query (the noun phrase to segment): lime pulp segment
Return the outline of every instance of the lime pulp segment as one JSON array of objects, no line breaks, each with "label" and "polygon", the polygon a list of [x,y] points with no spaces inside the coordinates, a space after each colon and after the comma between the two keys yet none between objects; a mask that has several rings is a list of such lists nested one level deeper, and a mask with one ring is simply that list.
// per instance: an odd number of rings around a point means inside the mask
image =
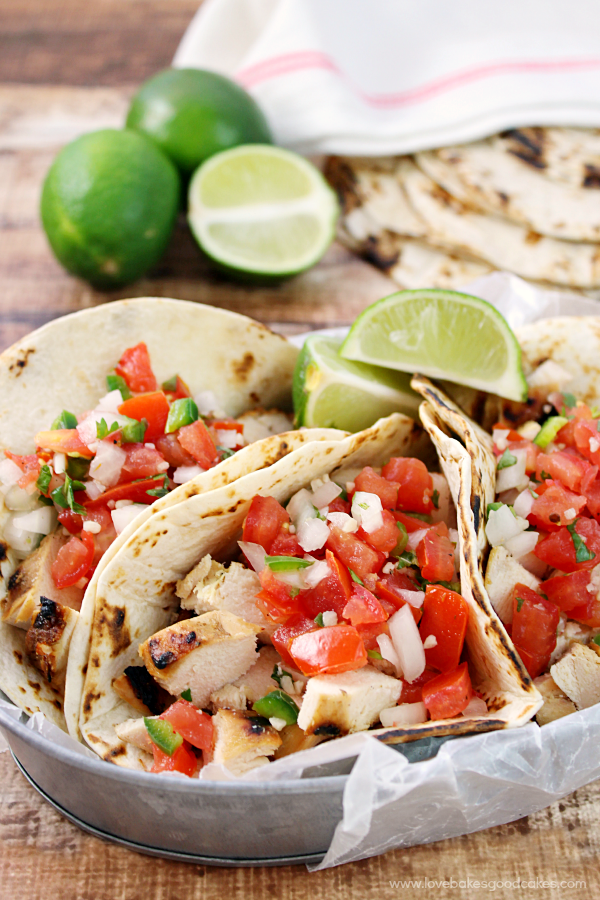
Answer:
[{"label": "lime pulp segment", "polygon": [[339,352],[344,358],[379,365],[406,372],[419,372],[434,378],[441,378],[494,393],[513,400],[524,400],[527,395],[527,387],[521,366],[521,351],[516,338],[505,319],[492,305],[477,297],[445,290],[429,289],[398,292],[371,305],[356,320]]}]

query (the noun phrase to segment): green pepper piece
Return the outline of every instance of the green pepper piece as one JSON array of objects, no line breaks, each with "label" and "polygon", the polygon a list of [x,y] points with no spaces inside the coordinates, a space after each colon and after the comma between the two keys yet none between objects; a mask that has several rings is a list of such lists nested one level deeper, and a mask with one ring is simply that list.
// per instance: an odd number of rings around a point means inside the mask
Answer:
[{"label": "green pepper piece", "polygon": [[288,726],[296,723],[299,711],[298,707],[291,697],[281,690],[276,690],[264,696],[253,704],[253,709],[260,715],[268,719],[275,718],[283,719]]},{"label": "green pepper piece", "polygon": [[512,454],[507,447],[498,461],[497,466],[498,471],[511,467],[517,463],[517,457]]},{"label": "green pepper piece", "polygon": [[54,421],[51,426],[51,430],[73,429],[77,427],[78,422],[76,416],[72,413],[64,409],[61,413]]},{"label": "green pepper piece", "polygon": [[265,564],[274,572],[282,572],[302,569],[312,565],[312,560],[307,560],[296,557],[288,556],[273,556],[265,555]]},{"label": "green pepper piece", "polygon": [[199,418],[199,413],[198,408],[195,402],[192,398],[183,398],[174,401],[171,405],[165,430],[167,434],[177,431],[181,427],[191,424]]},{"label": "green pepper piece", "polygon": [[395,523],[400,532],[396,546],[391,552],[392,557],[400,557],[406,548],[408,541],[408,535],[407,530],[403,523],[399,522]]},{"label": "green pepper piece", "polygon": [[66,470],[67,474],[73,479],[79,481],[83,481],[88,475],[91,461],[82,457],[72,457],[68,456]]},{"label": "green pepper piece", "polygon": [[123,377],[114,373],[107,375],[106,380],[108,391],[119,390],[124,400],[130,399],[133,395]]},{"label": "green pepper piece", "polygon": [[533,443],[543,449],[547,447],[549,443],[553,441],[558,433],[569,421],[565,416],[554,416],[547,419],[534,439]]},{"label": "green pepper piece", "polygon": [[132,443],[138,443],[143,442],[148,423],[145,418],[140,421],[133,419],[128,419],[127,423],[121,427],[121,444]]},{"label": "green pepper piece", "polygon": [[163,391],[168,392],[175,392],[177,389],[177,380],[178,376],[174,375],[169,379],[163,382],[161,386]]},{"label": "green pepper piece", "polygon": [[181,735],[174,731],[173,727],[169,721],[158,718],[144,717],[144,723],[152,742],[165,753],[170,756],[182,745],[183,739]]}]

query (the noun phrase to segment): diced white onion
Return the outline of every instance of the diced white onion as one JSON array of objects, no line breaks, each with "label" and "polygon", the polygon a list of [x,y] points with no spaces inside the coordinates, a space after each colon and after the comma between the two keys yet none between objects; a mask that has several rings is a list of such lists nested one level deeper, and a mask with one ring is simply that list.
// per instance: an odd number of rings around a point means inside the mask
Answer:
[{"label": "diced white onion", "polygon": [[222,418],[226,417],[226,413],[220,408],[219,403],[214,393],[209,390],[205,390],[198,393],[194,398],[200,414],[206,416],[212,414],[218,418]]},{"label": "diced white onion", "polygon": [[301,523],[297,528],[297,535],[299,544],[305,552],[308,552],[320,549],[324,546],[329,536],[329,528],[326,522],[321,519],[315,518],[310,518]]},{"label": "diced white onion", "polygon": [[526,519],[514,515],[508,506],[504,505],[497,510],[491,510],[489,514],[488,521],[485,528],[486,535],[491,546],[496,547],[515,537],[520,534],[528,528],[528,523]]},{"label": "diced white onion", "polygon": [[424,671],[426,663],[425,654],[422,641],[410,607],[406,605],[396,612],[388,621],[390,636],[399,659],[404,678],[409,682],[413,681]]},{"label": "diced white onion", "polygon": [[98,441],[96,454],[90,465],[89,474],[90,478],[99,482],[106,487],[110,487],[116,485],[119,480],[120,474],[127,457],[126,451],[109,441]]},{"label": "diced white onion", "polygon": [[358,491],[353,495],[351,511],[352,516],[367,533],[372,533],[383,527],[382,503],[378,495],[367,492]]},{"label": "diced white onion", "polygon": [[0,481],[3,485],[8,486],[16,484],[24,474],[18,465],[12,460],[7,457],[0,461]]},{"label": "diced white onion", "polygon": [[77,426],[77,431],[79,436],[83,443],[89,446],[97,441],[97,425],[104,419],[109,429],[115,423],[120,426],[124,425],[129,421],[128,417],[123,416],[119,414],[107,411],[102,411],[94,410],[87,415]]},{"label": "diced white onion", "polygon": [[481,698],[473,697],[470,701],[466,708],[462,711],[462,715],[466,718],[477,717],[487,715],[488,711],[485,701]]},{"label": "diced white onion", "polygon": [[221,429],[217,431],[217,441],[218,445],[227,449],[233,449],[240,444],[240,434],[236,431],[232,429]]},{"label": "diced white onion", "polygon": [[312,588],[319,584],[323,579],[331,575],[331,571],[328,563],[325,559],[324,561],[314,561],[312,565],[304,570],[304,579],[307,587]]},{"label": "diced white onion", "polygon": [[497,474],[496,489],[497,493],[513,488],[519,488],[527,484],[529,480],[525,474],[527,455],[526,449],[514,449],[509,452],[518,460],[514,464],[505,468],[498,470]]},{"label": "diced white onion", "polygon": [[57,515],[54,507],[44,505],[29,512],[14,516],[13,521],[16,528],[36,534],[48,535],[55,530],[57,523]]},{"label": "diced white onion", "polygon": [[253,542],[238,541],[238,545],[248,560],[253,569],[259,574],[265,567],[265,560],[266,552],[262,546]]},{"label": "diced white onion", "polygon": [[271,717],[269,720],[270,725],[277,731],[281,731],[287,724],[286,720],[282,718],[276,717]]},{"label": "diced white onion", "polygon": [[105,490],[104,485],[92,480],[84,482],[85,490],[92,501],[98,498]]},{"label": "diced white onion", "polygon": [[380,717],[381,724],[385,727],[408,725],[418,724],[427,721],[428,715],[424,702],[416,702],[414,703],[406,703],[380,711]]},{"label": "diced white onion", "polygon": [[397,565],[396,561],[390,561],[386,563],[385,564],[382,570],[383,574],[389,574],[395,570],[397,566]]},{"label": "diced white onion", "polygon": [[390,638],[387,634],[382,634],[377,636],[376,640],[383,659],[391,663],[395,668],[397,675],[402,675],[402,671],[398,655]]},{"label": "diced white onion", "polygon": [[56,452],[53,458],[53,467],[54,471],[57,475],[64,474],[66,470],[67,460],[66,453]]},{"label": "diced white onion", "polygon": [[520,534],[504,542],[505,548],[517,559],[527,555],[532,552],[537,544],[539,537],[539,533],[535,531],[525,531]]},{"label": "diced white onion", "polygon": [[118,414],[118,407],[124,402],[120,389],[112,390],[99,400],[94,411],[103,412],[108,412],[114,414]]},{"label": "diced white onion", "polygon": [[492,435],[494,443],[498,449],[502,452],[507,448],[508,441],[509,429],[493,429]]},{"label": "diced white onion", "polygon": [[519,516],[526,518],[531,512],[534,503],[534,499],[528,487],[518,495],[513,504],[514,511]]},{"label": "diced white onion", "polygon": [[198,465],[191,465],[189,466],[181,466],[175,469],[173,475],[173,481],[177,484],[182,484],[187,482],[206,471],[206,470]]},{"label": "diced white onion", "polygon": [[533,441],[537,436],[541,429],[541,425],[537,422],[533,421],[528,421],[518,428],[518,433],[528,440]]},{"label": "diced white onion", "polygon": [[319,509],[327,506],[342,493],[342,488],[337,484],[331,481],[328,481],[324,483],[313,492],[313,504]]},{"label": "diced white onion", "polygon": [[413,532],[408,533],[408,537],[407,546],[409,550],[415,550],[430,529],[428,528],[424,528]]},{"label": "diced white onion", "polygon": [[305,489],[302,489],[294,494],[288,503],[286,509],[292,521],[297,528],[305,520],[316,516],[317,511],[313,503],[313,496],[311,492]]},{"label": "diced white onion", "polygon": [[16,483],[7,489],[7,491],[4,497],[4,504],[6,508],[12,511],[19,512],[29,511],[36,508],[38,501],[37,495],[20,487]]},{"label": "diced white onion", "polygon": [[399,589],[395,592],[400,596],[402,600],[415,608],[420,608],[424,602],[425,596],[425,591],[415,591],[404,589]]},{"label": "diced white onion", "polygon": [[147,508],[145,504],[134,504],[131,505],[112,510],[111,513],[112,520],[117,534],[120,534],[136,517],[141,511]]},{"label": "diced white onion", "polygon": [[273,576],[279,581],[291,587],[301,590],[305,589],[306,586],[304,576],[304,570],[296,569],[285,571],[273,571]]},{"label": "diced white onion", "polygon": [[435,635],[431,634],[425,639],[423,645],[425,650],[433,648],[437,646],[437,639]]},{"label": "diced white onion", "polygon": [[98,523],[90,520],[86,520],[83,524],[83,530],[92,534],[98,534],[101,530],[101,525]]},{"label": "diced white onion", "polygon": [[359,526],[357,521],[348,514],[343,512],[329,512],[327,515],[327,520],[331,522],[336,527],[347,533],[353,533],[357,531]]},{"label": "diced white onion", "polygon": [[15,552],[25,554],[31,552],[37,545],[39,536],[33,532],[24,530],[18,527],[14,522],[14,517],[10,517],[4,525],[3,530],[3,538]]},{"label": "diced white onion", "polygon": [[338,621],[337,612],[329,610],[322,613],[322,619],[324,627],[332,627],[337,625]]},{"label": "diced white onion", "polygon": [[116,500],[114,509],[118,509],[133,505],[133,501],[129,499],[122,499],[120,500]]}]

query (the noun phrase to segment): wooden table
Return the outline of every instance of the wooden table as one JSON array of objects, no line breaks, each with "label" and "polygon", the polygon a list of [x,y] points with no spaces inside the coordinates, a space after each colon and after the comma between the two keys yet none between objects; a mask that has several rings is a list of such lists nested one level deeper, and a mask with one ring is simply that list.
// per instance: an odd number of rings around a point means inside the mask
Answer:
[{"label": "wooden table", "polygon": [[[120,297],[158,295],[214,304],[253,316],[285,334],[351,321],[366,305],[395,288],[385,277],[335,244],[318,267],[275,289],[246,288],[229,282],[206,269],[182,221],[163,261],[151,275],[125,290],[103,295],[67,275],[51,256],[37,214],[41,182],[58,147],[85,130],[122,125],[129,96],[140,81],[168,64],[179,40],[198,4],[196,0],[0,0],[0,349],[54,317]],[[309,876],[303,866],[278,869],[210,869],[142,857],[83,834],[42,801],[17,770],[8,753],[0,755],[0,898],[83,900],[230,898],[299,900],[309,893],[316,900],[337,897],[474,897],[486,892],[473,881],[555,881],[584,880],[588,890],[561,888],[499,888],[493,893],[501,897],[600,897],[600,879],[597,863],[600,846],[600,783],[593,784],[534,816],[474,835],[402,851]],[[459,881],[471,878],[471,887],[465,890],[425,882]],[[413,887],[396,887],[391,881],[413,878]]]}]

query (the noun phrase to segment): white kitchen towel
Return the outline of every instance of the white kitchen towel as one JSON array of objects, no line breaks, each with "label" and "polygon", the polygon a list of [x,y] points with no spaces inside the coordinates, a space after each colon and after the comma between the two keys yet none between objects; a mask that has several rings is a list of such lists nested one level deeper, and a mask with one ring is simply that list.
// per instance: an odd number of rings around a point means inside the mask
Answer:
[{"label": "white kitchen towel", "polygon": [[506,128],[529,125],[600,126],[600,2],[594,0],[318,0],[205,0],[182,40],[174,60],[174,66],[208,68],[233,77],[251,93],[267,115],[277,142],[301,152],[376,155],[407,152],[476,139]]}]

